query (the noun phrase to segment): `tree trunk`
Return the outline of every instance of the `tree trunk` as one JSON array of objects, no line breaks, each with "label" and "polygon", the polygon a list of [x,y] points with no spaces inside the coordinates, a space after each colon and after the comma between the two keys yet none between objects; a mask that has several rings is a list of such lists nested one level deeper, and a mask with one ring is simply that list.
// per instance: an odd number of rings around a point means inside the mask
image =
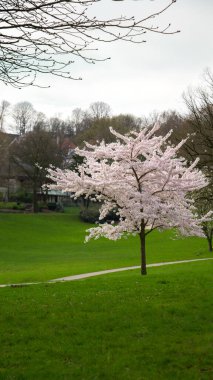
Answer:
[{"label": "tree trunk", "polygon": [[145,275],[147,274],[146,265],[146,254],[145,237],[145,227],[143,223],[141,225],[141,231],[139,235],[140,239],[141,256],[141,275]]},{"label": "tree trunk", "polygon": [[212,236],[208,236],[207,238],[208,242],[209,252],[212,252],[213,251],[212,240]]},{"label": "tree trunk", "polygon": [[209,226],[205,223],[202,228],[203,228],[203,230],[208,242],[208,246],[209,252],[212,252],[213,250],[212,240],[213,238],[213,228],[211,227],[207,227]]}]

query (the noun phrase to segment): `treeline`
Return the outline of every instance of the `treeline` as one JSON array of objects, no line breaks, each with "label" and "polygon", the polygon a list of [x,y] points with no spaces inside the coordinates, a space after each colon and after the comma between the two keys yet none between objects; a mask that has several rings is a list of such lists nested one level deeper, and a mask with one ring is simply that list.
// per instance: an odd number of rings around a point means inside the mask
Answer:
[{"label": "treeline", "polygon": [[[32,104],[26,101],[18,103],[11,107],[7,101],[2,101],[0,111],[1,128],[0,135],[0,186],[1,190],[4,194],[3,199],[8,200],[14,197],[15,188],[21,188],[27,193],[32,193],[33,207],[34,212],[38,211],[38,201],[40,197],[39,193],[43,193],[42,197],[45,201],[45,192],[43,185],[48,183],[47,171],[50,165],[63,169],[75,167],[78,160],[74,152],[75,147],[82,145],[85,139],[92,143],[104,139],[109,143],[110,139],[109,125],[125,133],[136,128],[140,128],[140,120],[131,115],[127,115],[111,116],[110,106],[103,102],[96,102],[91,104],[88,110],[75,109],[69,119],[64,120],[59,117],[53,117],[48,119],[44,114],[35,110]],[[9,118],[14,120],[14,133],[10,134],[3,132]]]},{"label": "treeline", "polygon": [[73,109],[71,116],[65,120],[57,116],[47,118],[44,113],[36,111],[33,105],[27,101],[20,102],[12,106],[7,100],[2,100],[0,107],[0,129],[2,132],[9,128],[15,134],[22,135],[36,129],[43,129],[57,135],[64,135],[72,137],[74,142],[79,145],[85,136],[96,141],[98,138],[109,140],[109,134],[107,130],[110,124],[125,132],[130,130],[133,128],[139,128],[142,120],[140,119],[128,114],[115,116],[111,117],[111,108],[107,103],[100,101],[92,103],[87,111],[80,108]]}]

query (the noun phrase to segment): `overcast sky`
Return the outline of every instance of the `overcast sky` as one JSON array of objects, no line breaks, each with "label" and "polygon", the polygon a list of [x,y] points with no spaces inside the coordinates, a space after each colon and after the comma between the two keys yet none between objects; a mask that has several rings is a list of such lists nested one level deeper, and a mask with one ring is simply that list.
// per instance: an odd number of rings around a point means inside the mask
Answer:
[{"label": "overcast sky", "polygon": [[[110,44],[99,44],[99,57],[111,57],[111,60],[90,65],[83,62],[76,62],[71,68],[71,73],[76,76],[82,76],[83,81],[73,81],[47,76],[39,79],[46,85],[51,84],[51,89],[43,89],[30,87],[19,90],[0,83],[1,100],[6,99],[12,104],[26,100],[32,103],[37,111],[41,111],[50,116],[58,114],[64,117],[71,115],[73,109],[79,107],[86,110],[93,101],[104,101],[111,106],[113,114],[130,113],[138,116],[147,115],[153,111],[159,111],[174,109],[181,112],[185,110],[181,95],[189,85],[196,86],[201,82],[203,70],[207,67],[213,68],[213,24],[212,20],[213,12],[213,0],[178,0],[158,21],[159,26],[165,26],[171,22],[171,30],[181,29],[179,34],[164,36],[157,34],[147,34],[145,44],[133,44],[122,42]],[[157,10],[168,4],[169,0],[140,0],[136,1],[130,0],[119,2],[104,0],[99,3],[98,15],[108,15],[132,14],[139,18],[153,10]]]}]

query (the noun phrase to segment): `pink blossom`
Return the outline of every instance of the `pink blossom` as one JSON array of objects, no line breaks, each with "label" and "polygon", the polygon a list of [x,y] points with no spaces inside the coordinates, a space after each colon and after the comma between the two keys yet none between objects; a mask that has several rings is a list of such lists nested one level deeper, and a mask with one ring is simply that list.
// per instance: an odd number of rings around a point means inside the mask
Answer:
[{"label": "pink blossom", "polygon": [[176,146],[170,146],[167,141],[172,133],[168,133],[165,137],[154,135],[160,126],[156,124],[152,129],[142,129],[139,133],[135,132],[129,135],[122,135],[110,128],[112,134],[117,137],[117,142],[105,144],[104,141],[97,145],[86,144],[86,148],[82,150],[77,148],[75,153],[84,157],[84,162],[78,168],[78,172],[68,170],[54,169],[49,170],[50,176],[55,183],[51,187],[70,193],[73,198],[83,195],[87,197],[92,196],[96,201],[101,202],[100,219],[105,217],[112,210],[117,210],[120,218],[118,224],[104,223],[88,230],[89,235],[86,237],[86,241],[92,238],[96,239],[103,236],[109,239],[116,240],[127,234],[137,234],[141,235],[145,228],[144,236],[156,228],[165,229],[176,227],[182,235],[191,236],[189,235],[203,236],[201,225],[203,220],[197,217],[196,210],[190,197],[189,193],[207,186],[207,180],[201,171],[196,168],[197,160],[188,167],[185,159],[177,157],[177,152],[184,143],[185,139]]}]

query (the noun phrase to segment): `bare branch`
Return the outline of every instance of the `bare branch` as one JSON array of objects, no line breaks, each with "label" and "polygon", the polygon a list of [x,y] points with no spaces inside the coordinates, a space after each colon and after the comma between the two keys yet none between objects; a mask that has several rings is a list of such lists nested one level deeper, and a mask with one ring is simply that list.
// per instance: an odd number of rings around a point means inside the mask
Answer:
[{"label": "bare branch", "polygon": [[47,1],[41,0],[0,0],[0,80],[5,83],[19,88],[30,85],[38,85],[36,81],[38,73],[45,74],[50,73],[56,76],[71,79],[82,79],[80,78],[74,78],[70,73],[69,68],[73,61],[69,58],[73,57],[82,59],[88,63],[94,63],[97,61],[109,59],[108,57],[102,59],[95,57],[95,52],[98,48],[93,43],[106,42],[110,42],[119,40],[128,41],[134,43],[140,43],[144,42],[144,33],[151,32],[163,34],[173,34],[178,31],[170,31],[170,24],[163,28],[153,24],[153,20],[163,13],[175,3],[175,0],[170,0],[167,6],[160,10],[142,19],[136,21],[134,17],[122,16],[109,19],[99,19],[94,16],[90,16],[90,9],[94,10],[95,15],[95,5],[103,0],[51,0]]}]

